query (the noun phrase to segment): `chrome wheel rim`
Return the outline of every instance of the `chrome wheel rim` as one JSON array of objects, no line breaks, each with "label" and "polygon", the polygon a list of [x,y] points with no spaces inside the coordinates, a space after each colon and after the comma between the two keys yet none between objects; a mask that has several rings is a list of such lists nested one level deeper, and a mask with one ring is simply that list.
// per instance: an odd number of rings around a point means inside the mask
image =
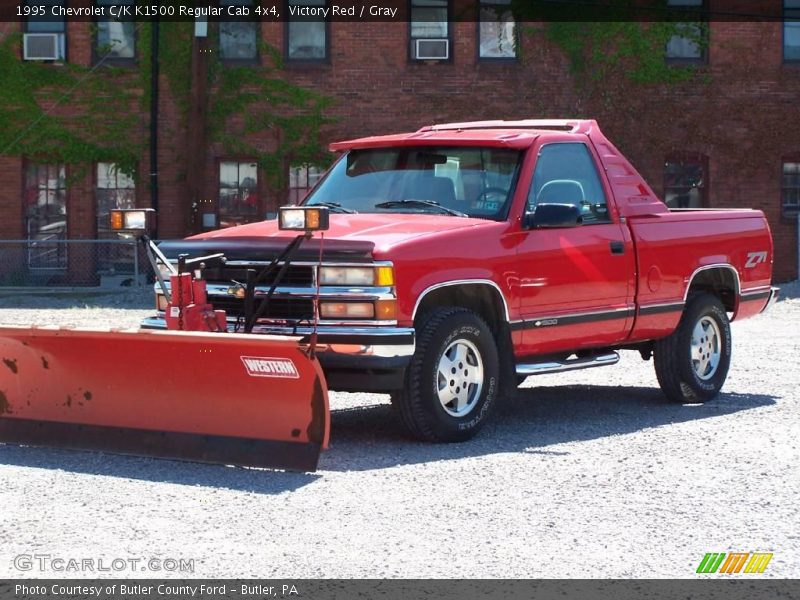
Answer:
[{"label": "chrome wheel rim", "polygon": [[714,376],[719,366],[721,355],[721,335],[720,330],[715,320],[708,316],[704,316],[698,321],[693,330],[691,340],[691,357],[693,369],[698,378],[702,380],[708,380]]},{"label": "chrome wheel rim", "polygon": [[483,387],[484,369],[482,358],[475,344],[467,340],[460,339],[451,343],[440,357],[437,369],[437,392],[440,404],[447,414],[456,417],[463,417],[474,409]]}]

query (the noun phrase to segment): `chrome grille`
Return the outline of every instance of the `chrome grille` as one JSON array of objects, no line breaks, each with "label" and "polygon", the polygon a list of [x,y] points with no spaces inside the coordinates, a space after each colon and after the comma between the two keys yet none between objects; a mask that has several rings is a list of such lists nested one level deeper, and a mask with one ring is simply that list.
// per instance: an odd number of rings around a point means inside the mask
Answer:
[{"label": "chrome grille", "polygon": [[[263,314],[261,318],[282,320],[286,319],[295,320],[312,320],[314,315],[314,303],[312,298],[285,298],[273,297],[269,302],[267,309]],[[214,308],[226,311],[228,317],[244,317],[244,300],[232,297],[228,298],[214,297],[212,300]],[[254,301],[254,311],[257,311],[264,300],[257,297]]]},{"label": "chrome grille", "polygon": [[[227,265],[219,267],[205,269],[204,277],[207,281],[228,283],[234,281],[245,283],[247,279],[247,269],[253,269],[257,274],[263,269],[264,265]],[[290,265],[281,279],[279,285],[281,286],[310,287],[314,285],[314,267],[309,265]],[[268,286],[273,284],[280,269],[279,265],[259,284]]]}]

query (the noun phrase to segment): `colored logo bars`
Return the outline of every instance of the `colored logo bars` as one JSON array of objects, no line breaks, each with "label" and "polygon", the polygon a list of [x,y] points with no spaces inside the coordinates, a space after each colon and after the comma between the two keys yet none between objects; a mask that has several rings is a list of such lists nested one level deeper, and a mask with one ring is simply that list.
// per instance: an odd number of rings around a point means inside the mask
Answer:
[{"label": "colored logo bars", "polygon": [[773,556],[773,553],[727,553],[706,553],[696,571],[698,573],[709,573],[736,574],[741,572],[748,573],[763,573]]}]

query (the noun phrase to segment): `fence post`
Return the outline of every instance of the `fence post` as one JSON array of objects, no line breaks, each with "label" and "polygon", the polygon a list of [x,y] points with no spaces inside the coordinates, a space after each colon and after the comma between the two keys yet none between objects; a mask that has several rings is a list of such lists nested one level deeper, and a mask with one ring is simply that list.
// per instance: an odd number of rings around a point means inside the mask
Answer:
[{"label": "fence post", "polygon": [[133,246],[134,268],[134,276],[136,283],[136,287],[139,288],[143,287],[139,277],[139,255],[138,257],[139,248],[137,240],[133,240]]}]

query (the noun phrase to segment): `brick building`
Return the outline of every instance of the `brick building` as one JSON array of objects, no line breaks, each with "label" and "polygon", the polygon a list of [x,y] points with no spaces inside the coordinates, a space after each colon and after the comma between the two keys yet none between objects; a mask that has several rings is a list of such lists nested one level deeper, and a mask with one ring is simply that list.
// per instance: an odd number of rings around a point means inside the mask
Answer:
[{"label": "brick building", "polygon": [[[709,22],[707,48],[681,37],[669,41],[664,61],[696,64],[699,75],[681,83],[639,84],[617,77],[608,83],[615,101],[581,80],[592,75],[574,71],[565,53],[534,24],[515,24],[502,12],[475,11],[475,21],[454,21],[446,0],[408,0],[412,20],[416,10],[424,11],[424,22],[277,22],[209,23],[207,37],[192,38],[192,69],[205,69],[204,56],[217,52],[222,67],[267,61],[262,42],[280,51],[284,62],[279,76],[301,88],[318,91],[334,100],[328,112],[337,120],[321,129],[321,141],[411,130],[432,122],[576,116],[596,118],[607,133],[673,207],[755,207],[767,213],[776,243],[775,280],[792,280],[798,273],[798,213],[800,209],[800,24],[790,20],[800,16],[800,0],[773,0],[775,10],[791,18],[783,22]],[[260,219],[284,202],[299,200],[318,176],[318,168],[282,161],[283,183],[276,184],[252,156],[242,155],[204,137],[198,119],[213,119],[211,112],[197,105],[197,92],[187,120],[182,120],[179,102],[170,92],[167,73],[160,77],[158,174],[159,236],[166,239],[224,225]],[[33,239],[49,232],[71,239],[103,237],[103,216],[111,206],[150,206],[148,145],[143,144],[136,178],[114,170],[113,161],[98,160],[83,172],[39,157],[0,152],[0,239]],[[0,22],[0,38],[20,32],[19,57],[38,50],[33,42],[54,40],[52,70],[65,62],[91,67],[110,46],[112,63],[131,70],[129,86],[142,85],[136,74],[142,41],[133,24],[77,21]],[[141,126],[120,136],[148,137],[148,111],[141,107]],[[250,141],[268,147],[276,143],[274,130],[254,134]],[[22,48],[24,36],[46,34],[41,40],[28,39],[29,47]],[[73,108],[67,100],[57,110],[68,115]],[[53,267],[67,269],[57,258]]]}]

